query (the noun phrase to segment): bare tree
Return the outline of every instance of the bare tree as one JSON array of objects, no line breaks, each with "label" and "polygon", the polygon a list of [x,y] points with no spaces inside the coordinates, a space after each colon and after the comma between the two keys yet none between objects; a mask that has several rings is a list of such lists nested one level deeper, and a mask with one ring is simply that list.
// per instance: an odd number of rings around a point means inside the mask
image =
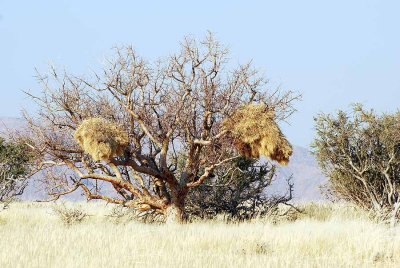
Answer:
[{"label": "bare tree", "polygon": [[392,225],[394,226],[400,207],[400,113],[378,115],[373,111],[366,111],[361,105],[355,105],[353,113],[347,114],[341,110],[336,117],[320,114],[316,119],[317,138],[314,143],[315,152],[320,165],[330,179],[330,189],[335,195],[352,202],[366,209],[371,209],[385,217],[390,216]]},{"label": "bare tree", "polygon": [[[50,194],[55,199],[81,188],[88,199],[100,199],[144,211],[165,214],[168,220],[179,221],[184,220],[184,203],[189,190],[200,185],[211,176],[216,168],[238,157],[235,147],[242,138],[237,132],[223,126],[224,120],[248,105],[256,107],[258,120],[273,117],[273,121],[263,120],[274,128],[270,135],[276,143],[269,143],[261,137],[254,137],[250,140],[241,141],[240,146],[255,150],[261,146],[272,158],[285,163],[291,155],[291,147],[274,122],[285,119],[294,111],[291,103],[298,98],[289,91],[267,89],[267,81],[248,63],[227,71],[228,53],[210,34],[201,43],[191,38],[185,38],[178,53],[150,65],[130,47],[117,48],[115,58],[109,59],[101,72],[95,72],[89,76],[75,76],[52,67],[49,74],[38,74],[38,79],[42,86],[42,93],[38,95],[27,93],[38,104],[39,110],[35,116],[25,115],[34,141],[31,145],[38,156],[38,165],[45,169],[47,175],[44,181]],[[110,183],[118,196],[103,195],[98,189],[100,183]],[[184,168],[178,170],[180,155],[185,155]],[[255,121],[247,127],[254,128],[260,124],[264,129],[269,127]],[[75,173],[60,172],[62,165]],[[287,145],[282,150],[281,144]]]}]

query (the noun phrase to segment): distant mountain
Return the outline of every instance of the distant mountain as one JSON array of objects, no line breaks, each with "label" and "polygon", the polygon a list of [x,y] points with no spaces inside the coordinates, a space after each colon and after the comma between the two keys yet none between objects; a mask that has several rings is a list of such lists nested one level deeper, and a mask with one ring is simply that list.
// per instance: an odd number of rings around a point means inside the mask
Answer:
[{"label": "distant mountain", "polygon": [[8,131],[14,131],[20,129],[22,129],[24,125],[24,120],[14,117],[0,117],[0,136],[6,136]]},{"label": "distant mountain", "polygon": [[[305,148],[297,146],[294,146],[294,152],[291,158],[288,166],[279,168],[277,176],[267,193],[281,193],[286,191],[287,187],[285,179],[293,175],[292,183],[294,183],[294,202],[323,201],[324,198],[320,191],[319,187],[327,182],[327,178],[322,173],[313,155]],[[0,117],[0,134],[2,137],[4,132],[16,130],[23,128],[24,122],[22,119],[9,117]],[[24,199],[33,199],[44,198],[35,188],[35,183],[33,183],[24,194]],[[75,195],[73,199],[79,198],[79,195]]]},{"label": "distant mountain", "polygon": [[294,146],[294,152],[287,167],[283,167],[278,170],[278,174],[273,186],[276,189],[280,191],[286,187],[285,179],[293,175],[292,181],[294,184],[294,201],[298,202],[315,201],[321,201],[325,200],[320,190],[320,186],[326,184],[328,180],[322,173],[315,158],[310,151],[305,148],[297,146]]}]

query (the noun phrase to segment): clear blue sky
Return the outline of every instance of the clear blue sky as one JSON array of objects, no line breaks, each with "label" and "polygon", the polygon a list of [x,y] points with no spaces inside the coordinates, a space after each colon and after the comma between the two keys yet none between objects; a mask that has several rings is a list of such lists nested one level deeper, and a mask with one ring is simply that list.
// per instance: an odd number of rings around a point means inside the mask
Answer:
[{"label": "clear blue sky", "polygon": [[400,105],[400,1],[339,0],[333,1],[209,1],[121,1],[37,1],[0,0],[0,116],[19,116],[22,106],[30,110],[32,106],[20,90],[38,90],[34,77],[34,66],[45,71],[47,63],[52,62],[78,73],[85,73],[92,66],[98,66],[106,54],[110,56],[110,48],[119,44],[133,44],[137,51],[150,60],[174,51],[184,35],[204,36],[207,30],[214,32],[219,40],[230,47],[232,59],[235,63],[253,59],[256,66],[263,70],[273,83],[284,88],[295,90],[303,95],[303,101],[297,104],[298,111],[290,120],[290,125],[283,125],[284,130],[294,144],[306,146],[311,142],[314,135],[313,126],[313,116],[320,112],[332,112],[339,108],[348,109],[350,103],[360,102],[379,111],[395,111]]}]

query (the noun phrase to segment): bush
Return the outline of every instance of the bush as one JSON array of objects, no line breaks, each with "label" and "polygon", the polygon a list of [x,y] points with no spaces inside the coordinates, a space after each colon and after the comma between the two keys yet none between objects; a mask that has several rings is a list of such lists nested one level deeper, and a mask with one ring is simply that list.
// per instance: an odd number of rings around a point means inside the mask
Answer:
[{"label": "bush", "polygon": [[331,194],[355,204],[365,209],[374,211],[384,219],[389,218],[394,225],[400,208],[400,178],[399,174],[400,166],[400,113],[378,115],[373,111],[365,111],[361,105],[355,105],[351,115],[339,110],[338,116],[320,115],[316,118],[317,137],[313,146],[320,165],[324,172],[329,178]]},{"label": "bush", "polygon": [[137,210],[117,205],[118,206],[114,206],[110,213],[107,216],[113,223],[118,224],[125,224],[134,221],[144,223],[161,223],[165,221],[165,217],[162,215],[156,213],[142,212],[138,212]]},{"label": "bush", "polygon": [[69,226],[75,224],[83,222],[85,219],[89,217],[89,214],[88,214],[80,209],[82,208],[78,207],[68,208],[65,204],[65,203],[60,204],[62,205],[56,205],[53,207],[53,211],[65,225]]},{"label": "bush", "polygon": [[1,209],[7,208],[8,204],[14,200],[16,196],[21,195],[27,185],[27,181],[31,172],[31,162],[32,156],[27,146],[22,141],[16,142],[7,142],[2,138],[0,136],[0,197]]},{"label": "bush", "polygon": [[274,213],[279,204],[283,204],[289,202],[292,198],[292,192],[293,184],[288,179],[288,191],[286,195],[282,195],[266,196],[265,191],[271,184],[275,177],[276,171],[276,167],[269,162],[263,163],[253,159],[239,158],[239,159],[215,171],[214,176],[197,188],[189,192],[186,207],[187,212],[191,218],[213,218],[219,214],[224,214],[231,220],[243,220],[266,216]]}]

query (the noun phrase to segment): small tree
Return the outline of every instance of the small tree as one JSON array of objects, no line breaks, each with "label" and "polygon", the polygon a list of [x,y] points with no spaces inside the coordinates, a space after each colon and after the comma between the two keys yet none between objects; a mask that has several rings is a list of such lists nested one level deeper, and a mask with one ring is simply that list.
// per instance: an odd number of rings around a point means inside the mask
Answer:
[{"label": "small tree", "polygon": [[30,162],[32,158],[28,147],[22,142],[7,142],[2,138],[0,138],[0,203],[3,203],[3,207],[5,207],[11,202],[14,197],[22,194],[24,190],[27,185],[27,180],[30,175],[31,170],[30,166]]},{"label": "small tree", "polygon": [[[211,176],[218,167],[239,157],[238,152],[250,157],[267,156],[283,164],[287,163],[292,152],[291,146],[281,132],[276,122],[286,118],[293,112],[292,103],[296,98],[290,91],[270,90],[266,89],[266,81],[250,64],[240,65],[237,69],[227,70],[228,51],[210,35],[201,43],[188,37],[182,42],[180,52],[150,65],[130,47],[116,49],[116,57],[108,60],[104,69],[91,77],[75,76],[52,68],[48,75],[38,74],[38,78],[43,87],[42,95],[37,96],[29,94],[39,105],[38,115],[31,117],[26,115],[30,130],[36,139],[32,145],[40,162],[47,175],[45,183],[49,184],[50,193],[55,199],[81,188],[88,199],[99,199],[145,211],[164,214],[170,220],[183,221],[185,200],[189,190],[200,185]],[[102,194],[99,190],[97,182],[110,184],[119,197]],[[177,171],[181,154],[187,156],[182,168]],[[75,175],[60,172],[60,165],[74,171]]]},{"label": "small tree", "polygon": [[400,205],[400,113],[378,115],[373,111],[366,111],[361,105],[355,105],[351,115],[339,110],[337,117],[321,114],[316,119],[316,125],[317,137],[314,143],[315,153],[321,167],[330,180],[330,186],[333,194],[367,209],[372,209],[383,216],[390,211],[392,225],[396,221]]},{"label": "small tree", "polygon": [[224,164],[221,168],[217,169],[211,177],[198,187],[190,191],[187,198],[186,209],[190,215],[194,215],[203,218],[212,217],[218,214],[227,214],[231,219],[242,220],[262,216],[275,210],[279,204],[285,204],[292,199],[293,184],[288,179],[288,192],[283,195],[267,195],[266,191],[276,177],[276,166],[268,162],[263,162],[253,159],[241,157],[230,163]]}]

